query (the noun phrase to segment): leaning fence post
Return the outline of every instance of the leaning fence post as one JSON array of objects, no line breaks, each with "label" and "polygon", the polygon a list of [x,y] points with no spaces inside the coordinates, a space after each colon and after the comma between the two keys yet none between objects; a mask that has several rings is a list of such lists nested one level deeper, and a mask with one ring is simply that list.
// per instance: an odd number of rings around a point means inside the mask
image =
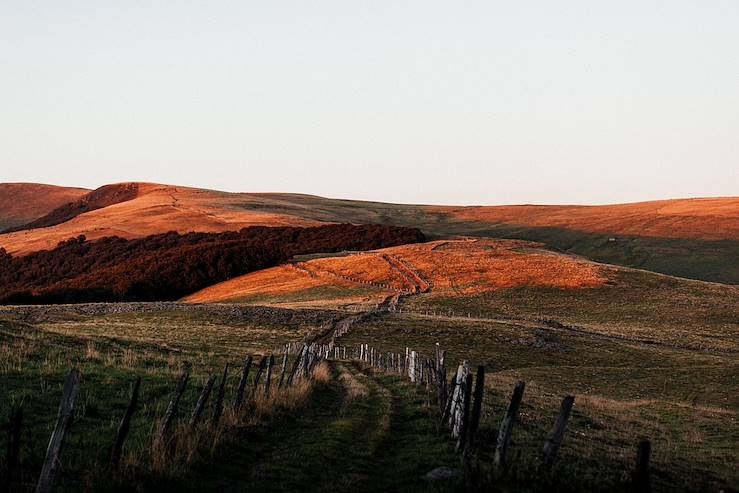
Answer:
[{"label": "leaning fence post", "polygon": [[496,466],[505,466],[507,450],[509,445],[512,432],[518,413],[525,387],[525,382],[521,381],[516,384],[509,404],[507,410],[500,427],[493,461]]},{"label": "leaning fence post", "polygon": [[270,355],[268,362],[266,375],[265,378],[265,397],[269,399],[271,382],[272,378],[273,368],[275,361],[274,356]]},{"label": "leaning fence post", "polygon": [[242,405],[245,388],[247,384],[249,371],[252,364],[252,355],[247,355],[245,359],[244,364],[242,368],[242,373],[237,389],[236,395],[233,406],[234,411],[238,411]]},{"label": "leaning fence post", "polygon": [[159,428],[156,440],[159,444],[163,443],[165,437],[177,412],[179,401],[186,387],[189,377],[189,375],[186,370],[181,376],[169,403],[166,411]]},{"label": "leaning fence post", "polygon": [[650,470],[649,464],[651,453],[651,442],[648,440],[642,440],[639,444],[637,451],[636,462],[633,477],[633,481],[634,491],[638,493],[648,493],[651,491]]},{"label": "leaning fence post", "polygon": [[286,371],[287,364],[288,360],[288,351],[286,350],[283,356],[282,365],[282,366],[279,379],[278,388],[282,388],[283,387]]},{"label": "leaning fence post", "polygon": [[453,399],[457,383],[456,375],[453,375],[450,379],[449,388],[448,392],[445,398],[445,402],[446,402],[444,411],[442,414],[440,422],[442,426],[446,425],[449,421],[451,414]]},{"label": "leaning fence post", "polygon": [[55,476],[60,464],[60,454],[63,444],[65,435],[73,419],[74,409],[74,405],[80,386],[80,372],[76,369],[72,369],[68,375],[65,382],[58,412],[56,425],[50,439],[42,469],[36,488],[36,493],[47,493],[52,492]]},{"label": "leaning fence post", "polygon": [[292,368],[287,381],[287,386],[291,386],[299,366],[304,353],[307,349],[307,345],[303,345],[300,351],[298,352]]},{"label": "leaning fence post", "polygon": [[6,467],[6,473],[4,482],[0,483],[0,488],[4,489],[1,491],[13,491],[13,487],[14,477],[20,477],[20,445],[22,424],[23,410],[22,406],[17,408],[13,406],[10,410],[8,434],[8,453]]},{"label": "leaning fence post", "polygon": [[202,390],[192,414],[189,424],[191,426],[195,426],[199,420],[201,416],[208,399],[211,392],[216,379],[216,375],[210,375],[207,380]]},{"label": "leaning fence post", "polygon": [[261,360],[257,371],[252,389],[251,396],[253,398],[255,397],[257,392],[262,375],[266,367],[267,363],[267,357],[268,356],[264,355]]},{"label": "leaning fence post", "polygon": [[464,452],[467,444],[467,437],[469,432],[470,418],[470,411],[473,377],[471,373],[468,373],[465,378],[465,391],[464,391],[460,425],[459,428],[458,441],[456,447],[456,452]]},{"label": "leaning fence post", "polygon": [[467,446],[468,448],[474,445],[474,439],[479,427],[484,396],[485,372],[485,367],[479,364],[475,379],[474,402],[471,413],[469,430],[467,442]]},{"label": "leaning fence post", "polygon": [[223,405],[225,394],[225,383],[226,383],[229,366],[229,363],[226,363],[225,365],[223,374],[219,385],[217,398],[215,403],[214,410],[212,418],[212,423],[214,426],[218,424],[220,420],[223,410]]},{"label": "leaning fence post", "polygon": [[138,399],[141,380],[141,377],[138,377],[135,382],[132,392],[130,401],[125,413],[120,423],[114,443],[111,450],[109,465],[109,469],[114,470],[118,467],[124,443],[130,428],[130,423],[137,406]]},{"label": "leaning fence post", "polygon": [[562,401],[559,415],[543,448],[543,455],[542,460],[543,466],[547,468],[551,467],[562,444],[567,424],[574,402],[574,396],[567,395]]}]

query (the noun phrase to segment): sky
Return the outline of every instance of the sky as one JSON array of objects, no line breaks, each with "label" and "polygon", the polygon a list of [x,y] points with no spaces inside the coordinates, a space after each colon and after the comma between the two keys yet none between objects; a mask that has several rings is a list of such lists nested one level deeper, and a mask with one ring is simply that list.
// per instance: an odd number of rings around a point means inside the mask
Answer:
[{"label": "sky", "polygon": [[739,8],[737,0],[560,0],[438,2],[433,0],[239,1],[60,1],[4,0],[0,4],[0,182],[38,182],[91,188],[120,181],[148,181],[233,191],[277,191],[405,203],[463,204],[568,203],[599,204],[682,197],[739,195]]}]

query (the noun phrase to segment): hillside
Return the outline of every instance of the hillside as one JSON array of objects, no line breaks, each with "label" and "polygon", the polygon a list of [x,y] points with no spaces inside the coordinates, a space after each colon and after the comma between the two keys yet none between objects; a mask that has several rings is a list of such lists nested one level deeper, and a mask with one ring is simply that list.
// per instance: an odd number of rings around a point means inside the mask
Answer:
[{"label": "hillside", "polygon": [[[601,206],[557,206],[535,205],[467,207],[407,205],[322,198],[308,195],[271,193],[230,193],[174,186],[138,183],[135,197],[105,206],[105,201],[91,201],[85,206],[63,207],[30,224],[44,227],[0,235],[0,246],[13,254],[26,254],[36,250],[53,248],[60,241],[83,234],[92,239],[113,235],[133,238],[175,230],[181,233],[231,231],[254,225],[279,226],[306,226],[330,223],[385,224],[420,228],[429,237],[439,239],[461,236],[519,239],[543,243],[551,248],[607,263],[648,270],[675,276],[739,285],[739,198],[684,199]],[[89,195],[100,194],[105,187]]]},{"label": "hillside", "polygon": [[456,239],[393,247],[369,252],[354,252],[340,256],[330,256],[281,266],[245,275],[207,288],[187,297],[185,301],[193,303],[244,302],[333,305],[357,302],[380,302],[390,294],[424,294],[424,299],[429,298],[478,295],[490,291],[528,286],[548,287],[567,290],[577,290],[606,285],[615,269],[546,250],[539,244],[520,241],[480,239]]},{"label": "hillside", "polygon": [[[236,231],[248,226],[302,226],[321,225],[318,221],[268,211],[260,212],[243,209],[244,194],[235,194],[199,189],[142,183],[135,183],[136,192],[134,197],[126,196],[127,200],[116,202],[101,208],[93,208],[80,214],[72,214],[69,208],[63,208],[53,217],[41,218],[39,226],[43,223],[49,226],[8,233],[0,235],[0,246],[15,255],[27,254],[35,251],[52,249],[61,241],[83,235],[92,240],[108,236],[117,236],[129,239],[172,231],[180,233],[195,232],[215,232]],[[96,193],[102,195],[99,188]]]},{"label": "hillside", "polygon": [[19,226],[27,223],[65,204],[71,203],[88,192],[87,189],[62,187],[51,185],[24,183],[0,183],[0,231]]}]

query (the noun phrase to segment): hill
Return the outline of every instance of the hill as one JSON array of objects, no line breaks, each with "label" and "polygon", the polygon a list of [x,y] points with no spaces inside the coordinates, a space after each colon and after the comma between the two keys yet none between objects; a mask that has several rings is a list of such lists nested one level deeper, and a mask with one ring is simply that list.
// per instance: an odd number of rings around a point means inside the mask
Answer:
[{"label": "hill", "polygon": [[[0,245],[10,253],[23,255],[37,250],[54,248],[59,241],[84,234],[89,240],[114,235],[126,238],[134,238],[174,230],[181,233],[234,231],[246,226],[309,226],[330,223],[385,224],[420,228],[428,237],[436,239],[465,236],[528,240],[543,243],[551,248],[607,263],[648,270],[674,276],[739,285],[739,198],[684,199],[601,206],[553,206],[539,205],[466,207],[409,205],[322,198],[308,195],[271,193],[230,193],[174,186],[138,183],[135,197],[105,206],[105,202],[90,200],[72,207],[63,207],[28,225],[45,227],[0,235]],[[100,195],[105,187],[89,195]]]},{"label": "hill", "polygon": [[0,183],[0,231],[19,226],[29,222],[65,204],[71,203],[88,192],[87,189],[62,187],[51,185],[24,183]]},{"label": "hill", "polygon": [[103,187],[92,192],[72,206],[65,206],[29,225],[32,229],[7,233],[0,235],[0,247],[5,248],[8,253],[22,255],[36,251],[53,249],[60,242],[83,234],[89,240],[112,236],[130,239],[173,231],[180,233],[237,231],[248,226],[311,226],[323,224],[317,221],[279,213],[253,211],[243,208],[244,194],[233,194],[208,190],[143,183],[132,183]]},{"label": "hill", "polygon": [[248,274],[204,289],[187,297],[186,301],[196,303],[237,302],[298,305],[305,304],[333,305],[357,302],[379,303],[389,295],[415,294],[426,293],[429,297],[475,295],[493,290],[525,286],[544,286],[565,289],[582,289],[606,284],[608,268],[588,261],[545,250],[541,244],[521,241],[481,239],[455,239],[393,247],[369,252],[355,252],[298,262]]}]

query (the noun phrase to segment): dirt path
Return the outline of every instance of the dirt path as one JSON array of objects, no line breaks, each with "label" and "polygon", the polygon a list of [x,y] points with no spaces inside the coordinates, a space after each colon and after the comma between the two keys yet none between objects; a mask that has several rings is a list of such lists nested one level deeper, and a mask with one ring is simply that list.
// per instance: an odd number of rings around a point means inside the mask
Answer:
[{"label": "dirt path", "polygon": [[427,489],[422,477],[429,470],[439,465],[454,465],[456,459],[451,444],[433,430],[434,422],[424,410],[425,397],[399,382],[397,377],[377,376],[357,363],[331,362],[332,380],[327,384],[318,384],[305,408],[290,418],[283,418],[263,430],[241,437],[219,455],[221,459],[208,466],[193,471],[192,477],[198,479],[186,482],[188,491],[223,491],[227,492],[256,491],[334,491],[338,492],[423,491]]}]

